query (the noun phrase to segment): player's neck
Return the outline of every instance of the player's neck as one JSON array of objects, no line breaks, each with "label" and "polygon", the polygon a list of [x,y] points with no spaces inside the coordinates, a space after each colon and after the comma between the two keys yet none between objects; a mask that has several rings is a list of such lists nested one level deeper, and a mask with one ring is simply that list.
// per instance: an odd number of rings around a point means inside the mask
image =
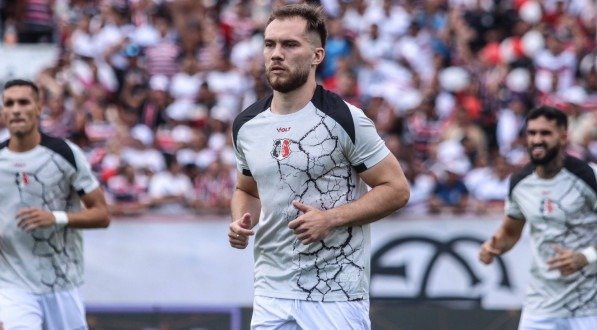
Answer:
[{"label": "player's neck", "polygon": [[550,162],[544,165],[538,165],[536,168],[536,172],[539,177],[546,179],[552,178],[559,173],[563,166],[564,156],[563,154],[560,154]]},{"label": "player's neck", "polygon": [[29,134],[23,136],[13,135],[11,137],[8,145],[8,149],[14,152],[25,152],[31,150],[41,143],[41,134],[38,130],[34,130]]},{"label": "player's neck", "polygon": [[274,91],[271,107],[271,111],[276,114],[282,114],[280,115],[290,114],[299,111],[307,105],[313,97],[315,89],[317,85],[315,80],[308,80],[304,85],[288,93],[283,93]]}]

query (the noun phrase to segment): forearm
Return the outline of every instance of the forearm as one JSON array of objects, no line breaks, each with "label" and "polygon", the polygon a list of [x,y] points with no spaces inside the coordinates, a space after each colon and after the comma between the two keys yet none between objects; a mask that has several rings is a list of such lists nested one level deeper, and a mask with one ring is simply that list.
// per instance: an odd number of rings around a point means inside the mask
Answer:
[{"label": "forearm", "polygon": [[68,227],[77,228],[104,228],[109,225],[110,221],[109,209],[106,207],[98,206],[76,212],[67,212],[68,222]]},{"label": "forearm", "polygon": [[233,221],[241,218],[245,213],[249,213],[251,216],[251,228],[255,226],[258,223],[261,209],[260,199],[242,190],[237,188],[234,192],[232,196],[231,203],[231,213]]},{"label": "forearm", "polygon": [[376,186],[360,198],[352,202],[336,208],[326,211],[327,215],[333,222],[335,227],[352,226],[364,225],[376,221],[385,217],[406,205],[410,196],[410,191],[407,184],[399,185],[393,185],[388,183]]},{"label": "forearm", "polygon": [[511,231],[506,228],[501,227],[494,235],[496,244],[501,250],[501,254],[505,253],[511,249],[517,243],[520,238],[520,233],[515,231]]}]

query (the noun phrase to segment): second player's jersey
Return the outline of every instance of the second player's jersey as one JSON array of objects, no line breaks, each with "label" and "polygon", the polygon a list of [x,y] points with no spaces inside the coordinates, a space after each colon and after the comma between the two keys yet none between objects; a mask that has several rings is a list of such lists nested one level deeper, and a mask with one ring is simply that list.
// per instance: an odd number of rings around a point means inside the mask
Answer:
[{"label": "second player's jersey", "polygon": [[584,247],[597,245],[597,184],[596,175],[597,169],[575,158],[567,157],[564,161],[564,166],[554,178],[542,179],[535,173],[534,168],[530,166],[513,176],[511,180],[509,197],[506,204],[506,215],[516,219],[525,219],[530,227],[532,250],[531,277],[524,309],[534,315],[544,315],[561,317],[591,315],[597,315],[597,266],[592,264],[569,276],[563,276],[556,270],[548,270],[547,260],[555,256],[554,246],[558,245],[566,249],[578,251]]},{"label": "second player's jersey", "polygon": [[258,102],[241,113],[234,122],[233,136],[239,171],[246,175],[251,175],[256,180],[262,208],[255,240],[255,294],[271,297],[321,301],[341,301],[367,299],[369,283],[370,234],[368,225],[337,228],[321,242],[303,245],[287,224],[301,215],[291,204],[295,200],[322,210],[334,208],[355,200],[367,192],[367,185],[359,178],[358,173],[372,167],[388,155],[389,151],[377,133],[373,122],[360,110],[346,103],[339,97],[318,86],[311,102],[301,110],[288,115],[276,115],[270,111],[271,97]]},{"label": "second player's jersey", "polygon": [[73,144],[64,140],[42,135],[41,143],[30,151],[19,153],[9,151],[6,140],[0,147],[0,288],[13,288],[35,293],[47,293],[72,288],[81,284],[83,268],[82,237],[78,230],[61,226],[53,226],[34,229],[29,233],[17,227],[16,213],[22,208],[34,207],[52,211],[77,211],[81,209],[80,195],[86,194],[100,186],[89,168],[81,150]]}]

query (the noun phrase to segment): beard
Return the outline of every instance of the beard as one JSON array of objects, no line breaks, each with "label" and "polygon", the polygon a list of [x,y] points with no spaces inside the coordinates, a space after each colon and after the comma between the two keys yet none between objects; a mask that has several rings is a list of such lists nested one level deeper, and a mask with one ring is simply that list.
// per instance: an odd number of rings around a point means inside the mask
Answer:
[{"label": "beard", "polygon": [[548,148],[544,145],[542,145],[546,150],[545,149],[545,154],[541,157],[533,157],[532,150],[535,146],[532,146],[532,147],[528,149],[529,155],[531,162],[535,165],[545,165],[549,163],[557,157],[559,153],[560,147],[559,145],[553,146],[555,147]]},{"label": "beard", "polygon": [[25,137],[29,135],[37,129],[34,125],[30,126],[20,127],[9,129],[10,135],[19,138]]},{"label": "beard", "polygon": [[282,93],[287,93],[297,89],[302,86],[307,82],[309,75],[309,69],[303,70],[300,69],[294,72],[290,72],[288,78],[282,78],[278,76],[277,77],[271,74],[266,75],[268,81],[273,90]]}]

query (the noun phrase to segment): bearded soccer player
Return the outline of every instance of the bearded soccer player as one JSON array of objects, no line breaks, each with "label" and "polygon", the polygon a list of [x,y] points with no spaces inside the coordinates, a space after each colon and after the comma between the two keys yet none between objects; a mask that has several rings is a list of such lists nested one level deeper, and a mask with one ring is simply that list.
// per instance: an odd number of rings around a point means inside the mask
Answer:
[{"label": "bearded soccer player", "polygon": [[567,115],[554,107],[542,106],[530,111],[526,121],[526,140],[531,163],[511,178],[509,194],[505,206],[506,215],[502,225],[494,235],[482,245],[479,256],[482,263],[489,264],[496,257],[510,250],[520,238],[525,222],[530,226],[532,249],[531,277],[518,329],[558,329],[581,330],[597,329],[597,166],[566,155],[564,151],[567,141]]},{"label": "bearded soccer player", "polygon": [[255,234],[255,295],[251,328],[256,329],[370,329],[369,296],[370,223],[388,215],[405,205],[409,197],[409,187],[398,162],[376,132],[374,124],[363,112],[317,84],[315,76],[316,67],[324,60],[327,31],[321,9],[305,4],[283,6],[272,13],[266,27],[263,51],[267,78],[273,90],[273,95],[258,101],[239,114],[233,125],[233,138],[238,167],[237,182],[231,205],[233,221],[229,227],[228,237],[232,248],[246,248],[250,236]]},{"label": "bearded soccer player", "polygon": [[11,80],[4,85],[2,95],[2,117],[10,133],[9,140],[0,143],[0,227],[0,323],[6,329],[86,329],[85,310],[78,291],[83,275],[83,243],[79,229],[107,227],[110,221],[108,209],[102,191],[81,150],[69,141],[48,136],[39,131],[39,118],[42,110],[38,87],[28,80]]}]

